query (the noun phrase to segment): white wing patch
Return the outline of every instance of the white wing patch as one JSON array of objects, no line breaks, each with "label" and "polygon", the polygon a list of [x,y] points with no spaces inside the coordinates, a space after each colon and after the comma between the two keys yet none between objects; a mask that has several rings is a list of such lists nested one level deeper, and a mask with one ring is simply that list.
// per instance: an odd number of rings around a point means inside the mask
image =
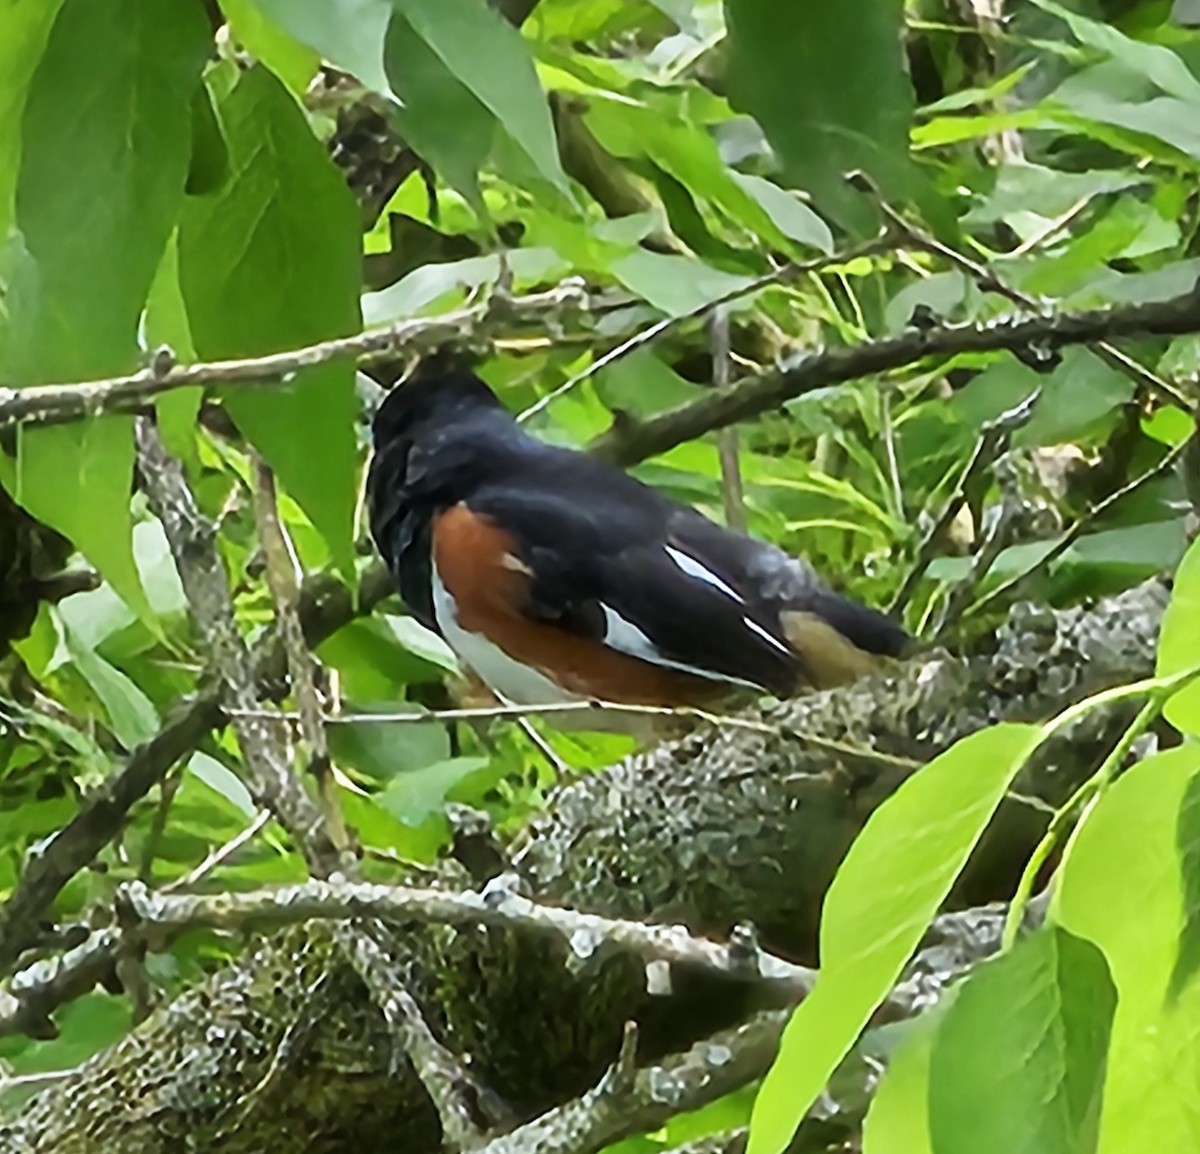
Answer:
[{"label": "white wing patch", "polygon": [[749,681],[672,660],[661,653],[647,635],[637,626],[627,620],[608,605],[600,603],[605,615],[606,631],[603,640],[609,647],[627,655],[664,667],[681,671],[709,680],[749,687],[756,690],[762,688]]},{"label": "white wing patch", "polygon": [[[712,586],[744,607],[744,599],[730,586],[700,562],[686,553],[667,545],[664,550],[680,570],[692,577]],[[789,657],[795,656],[792,650],[746,614],[741,618],[747,627],[777,651]]]},{"label": "white wing patch", "polygon": [[744,604],[744,600],[734,589],[694,558],[668,545],[664,547],[666,552],[671,559],[683,572],[716,588],[727,596],[739,603]]}]

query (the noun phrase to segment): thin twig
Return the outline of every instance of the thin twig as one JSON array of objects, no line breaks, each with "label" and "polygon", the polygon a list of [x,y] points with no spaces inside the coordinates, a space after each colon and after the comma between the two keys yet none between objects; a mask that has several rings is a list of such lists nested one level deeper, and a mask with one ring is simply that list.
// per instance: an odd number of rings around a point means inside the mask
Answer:
[{"label": "thin twig", "polygon": [[885,234],[834,254],[806,261],[788,263],[713,300],[705,302],[684,313],[663,318],[632,336],[595,360],[586,368],[532,404],[518,415],[517,420],[524,423],[545,409],[602,369],[648,344],[665,332],[681,324],[696,320],[776,284],[868,255],[887,251],[891,244],[890,234]]},{"label": "thin twig", "polygon": [[[388,327],[324,341],[293,350],[261,356],[191,364],[175,365],[169,355],[157,356],[149,367],[133,374],[92,381],[13,388],[0,386],[0,428],[22,421],[48,422],[87,419],[106,412],[125,411],[142,412],[155,397],[186,387],[243,384],[285,388],[299,371],[338,360],[352,360],[362,365],[395,358],[402,350],[429,349],[447,341],[461,339],[464,332],[480,332],[493,318],[486,302],[438,316],[401,321]],[[579,300],[580,288],[572,283],[543,292],[512,298],[505,316],[511,322],[545,322],[546,317]]]},{"label": "thin twig", "polygon": [[[720,728],[753,732],[775,737],[784,731],[780,726],[746,717],[714,714],[694,707],[671,707],[592,700],[582,700],[578,702],[560,702],[537,705],[506,705],[390,713],[337,714],[325,716],[325,724],[412,724],[504,718],[514,719],[537,716],[598,712],[639,716],[692,719]],[[871,749],[807,734],[786,726],[788,736],[798,741],[847,756],[912,768],[917,762]],[[299,722],[299,714],[256,709],[247,711],[230,709],[229,714],[256,717],[282,717]]]},{"label": "thin twig", "polygon": [[[591,442],[590,452],[620,465],[633,464],[734,422],[749,419],[813,390],[908,368],[927,359],[1005,350],[1024,353],[1031,348],[1060,348],[1120,337],[1175,336],[1200,332],[1200,283],[1187,292],[1167,300],[1082,311],[1009,317],[983,322],[908,329],[904,332],[846,347],[827,348],[802,355],[780,369],[744,379],[725,390],[709,390],[694,401],[644,419],[627,421]],[[1187,400],[1172,389],[1171,401],[1191,410]]]},{"label": "thin twig", "polygon": [[245,828],[232,838],[209,853],[205,859],[183,876],[161,887],[163,892],[190,889],[221,864],[231,857],[265,828],[272,818],[270,811],[262,808]]},{"label": "thin twig", "polygon": [[298,565],[278,512],[274,474],[257,452],[253,458],[255,484],[253,501],[259,538],[266,558],[265,576],[275,607],[277,629],[283,644],[292,692],[300,718],[300,726],[309,756],[308,769],[314,779],[332,842],[342,852],[348,847],[349,839],[338,801],[322,713],[322,705],[316,685],[316,663],[305,641],[299,615],[300,585],[297,573]]},{"label": "thin twig", "polygon": [[1094,506],[1070,526],[1039,558],[1024,569],[977,599],[963,611],[963,618],[976,615],[993,603],[1009,595],[1035,573],[1046,568],[1081,538],[1088,528],[1126,497],[1167,472],[1183,457],[1197,437],[1193,435],[1172,448],[1159,463],[1138,476]]},{"label": "thin twig", "polygon": [[[747,521],[739,454],[739,434],[736,425],[729,425],[718,433],[718,449],[725,520],[728,527],[738,532],[747,532]],[[717,308],[712,314],[710,326],[712,346],[713,386],[719,389],[727,388],[731,381],[731,341],[729,315],[727,308]]]},{"label": "thin twig", "polygon": [[[620,1057],[598,1085],[578,1099],[555,1108],[515,1130],[491,1141],[478,1154],[593,1154],[631,1135],[655,1129],[682,1111],[696,1109],[762,1076],[774,1060],[787,1013],[771,1011],[695,1044],[690,1051],[667,1058],[660,1064],[636,1070]],[[622,1046],[622,1054],[632,1050],[631,1042]]]},{"label": "thin twig", "polygon": [[121,830],[131,808],[163,779],[173,766],[188,755],[221,719],[216,699],[208,697],[193,701],[182,701],[170,712],[158,734],[132,752],[124,766],[86,798],[77,813],[38,854],[29,856],[19,879],[0,912],[0,972],[6,971],[38,937],[41,916],[69,881],[93,859]]},{"label": "thin twig", "polygon": [[1019,497],[1011,492],[1005,494],[976,550],[966,575],[952,587],[937,616],[937,622],[932,631],[934,645],[942,644],[952,629],[962,617],[965,607],[1011,539],[1013,526],[1021,506]]},{"label": "thin twig", "polygon": [[985,424],[981,429],[972,455],[963,469],[956,485],[918,547],[916,558],[889,607],[889,613],[898,613],[906,607],[918,583],[925,573],[946,533],[968,498],[972,485],[1008,446],[1013,433],[1030,420],[1041,390],[1035,390],[1015,406]]},{"label": "thin twig", "polygon": [[[227,575],[215,545],[212,529],[201,516],[179,463],[169,455],[150,419],[140,418],[136,427],[142,482],[153,509],[163,525],[195,621],[206,642],[215,672],[221,679],[227,701],[240,711],[258,709],[258,693],[251,656],[236,624]],[[276,727],[267,718],[239,714],[232,721],[242,749],[246,783],[256,801],[271,810],[296,841],[312,872],[325,877],[343,864],[323,816],[292,770],[286,751],[279,748],[275,738]]]},{"label": "thin twig", "polygon": [[[945,244],[923,229],[907,220],[892,206],[880,197],[879,204],[883,216],[893,228],[930,253],[941,257],[967,274],[984,291],[993,293],[1036,314],[1045,314],[1050,302],[1039,300],[1010,286],[999,278],[993,270],[963,253]],[[1111,367],[1130,377],[1138,384],[1156,393],[1160,398],[1191,413],[1196,407],[1174,385],[1131,358],[1102,335],[1094,339],[1083,343]]]}]

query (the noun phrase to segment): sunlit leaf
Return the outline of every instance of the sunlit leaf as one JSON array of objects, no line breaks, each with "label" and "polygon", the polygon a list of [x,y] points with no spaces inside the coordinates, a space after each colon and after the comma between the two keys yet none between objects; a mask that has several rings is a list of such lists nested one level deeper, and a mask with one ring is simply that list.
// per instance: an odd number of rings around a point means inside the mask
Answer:
[{"label": "sunlit leaf", "polygon": [[801,1119],[897,979],[990,820],[1011,781],[1041,736],[1037,726],[1005,723],[965,737],[908,779],[873,815],[847,854],[826,896],[820,931],[820,975],[814,991],[802,1002],[786,1028],[778,1056],[766,1078],[754,1109],[749,1154],[776,1154],[785,1149]]},{"label": "sunlit leaf", "polygon": [[1050,910],[1056,923],[1102,949],[1118,992],[1104,1097],[1099,1150],[1104,1154],[1123,1154],[1134,1149],[1194,1149],[1200,1142],[1200,1119],[1196,1115],[1194,1088],[1200,1078],[1200,984],[1192,978],[1183,989],[1171,990],[1183,930],[1200,912],[1188,906],[1177,834],[1184,806],[1200,771],[1200,751],[1193,744],[1158,754],[1135,765],[1107,791],[1071,840]]},{"label": "sunlit leaf", "polygon": [[[1157,655],[1156,670],[1157,676],[1172,676],[1197,667],[1200,663],[1200,570],[1200,541],[1195,541],[1189,548],[1175,575],[1170,602],[1164,615]],[[1170,722],[1185,733],[1200,737],[1200,678],[1179,690],[1166,704],[1164,712]]]},{"label": "sunlit leaf", "polygon": [[[219,0],[235,39],[257,59],[266,65],[295,92],[303,93],[320,65],[320,56],[311,46],[298,40],[266,14],[271,5],[271,0],[255,3],[251,0]],[[305,6],[301,3],[289,3],[291,18],[300,22],[297,11]],[[367,28],[372,26],[369,14],[363,22]],[[345,35],[344,22],[337,34]],[[327,11],[333,6],[326,4]]]},{"label": "sunlit leaf", "polygon": [[[360,271],[358,214],[349,192],[290,95],[268,71],[257,67],[245,73],[219,107],[230,151],[231,177],[215,196],[189,198],[178,238],[180,279],[196,350],[204,357],[246,356],[287,349],[356,331],[360,324],[357,297]],[[355,393],[353,364],[333,362],[303,371],[284,388],[228,388],[224,404],[325,538],[335,560],[346,574],[353,573],[352,524],[356,493]]]},{"label": "sunlit leaf", "polygon": [[943,1014],[943,1004],[939,1003],[938,1007],[915,1021],[908,1035],[889,1059],[886,1071],[875,1092],[863,1125],[863,1154],[933,1154],[929,1130],[929,1085],[931,1052],[936,1028]]},{"label": "sunlit leaf", "polygon": [[1117,995],[1103,954],[1092,944],[1057,927],[1046,927],[1003,956],[982,964],[963,982],[934,1035],[929,1069],[929,1120],[933,1154],[949,1154],[966,1149],[985,1154],[1088,1154],[1096,1149],[1108,1044]]}]

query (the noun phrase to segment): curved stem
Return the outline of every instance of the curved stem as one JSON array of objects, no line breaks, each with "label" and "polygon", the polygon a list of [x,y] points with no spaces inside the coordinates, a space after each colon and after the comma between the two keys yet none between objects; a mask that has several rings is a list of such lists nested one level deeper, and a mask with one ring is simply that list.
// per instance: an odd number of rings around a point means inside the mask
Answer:
[{"label": "curved stem", "polygon": [[1015,942],[1039,873],[1063,834],[1071,825],[1077,812],[1098,800],[1110,783],[1136,741],[1157,719],[1167,702],[1175,693],[1200,676],[1199,667],[1166,679],[1143,681],[1098,695],[1064,712],[1047,728],[1060,729],[1066,719],[1078,716],[1081,706],[1093,706],[1099,702],[1117,700],[1135,693],[1147,692],[1147,700],[1093,775],[1080,785],[1056,811],[1045,833],[1028,860],[1020,878],[1006,917],[1002,939],[1002,950],[1009,951]]}]

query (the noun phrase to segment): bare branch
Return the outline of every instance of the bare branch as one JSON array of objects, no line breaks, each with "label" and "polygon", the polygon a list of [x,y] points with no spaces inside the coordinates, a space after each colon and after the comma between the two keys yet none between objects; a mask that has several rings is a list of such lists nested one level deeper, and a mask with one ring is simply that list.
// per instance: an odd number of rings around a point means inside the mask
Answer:
[{"label": "bare branch", "polygon": [[775,1057],[787,1013],[764,1013],[733,1029],[718,1033],[659,1065],[643,1068],[627,1079],[609,1074],[585,1096],[548,1112],[533,1121],[485,1145],[479,1154],[591,1154],[625,1137],[656,1128],[679,1112],[696,1109],[763,1075]]},{"label": "bare branch", "polygon": [[[891,227],[914,244],[947,261],[967,274],[983,291],[993,293],[1017,305],[1039,314],[1045,313],[1050,302],[1041,301],[1006,284],[990,268],[940,241],[935,236],[905,219],[894,207],[877,197],[881,211]],[[1092,351],[1111,367],[1124,374],[1168,403],[1192,412],[1194,406],[1171,383],[1153,373],[1105,338],[1087,342]],[[1088,202],[1086,197],[1071,208],[1061,221],[1051,222],[1051,229],[1058,229]],[[1034,244],[1038,243],[1037,238],[1031,238]]]},{"label": "bare branch", "polygon": [[1127,337],[1184,335],[1200,331],[1200,288],[1198,284],[1189,292],[1167,300],[1109,308],[1004,319],[986,323],[918,328],[848,347],[823,349],[800,358],[788,368],[744,380],[726,390],[710,392],[697,400],[640,421],[627,422],[596,439],[589,447],[595,454],[620,465],[631,465],[713,430],[752,417],[815,389],[909,367],[926,358],[943,358],[967,352],[1009,351],[1022,353],[1032,348],[1056,348]]},{"label": "bare branch", "polygon": [[313,776],[331,838],[341,852],[349,846],[349,838],[337,800],[319,694],[316,685],[316,664],[306,644],[299,614],[299,585],[296,562],[278,513],[274,475],[269,466],[255,453],[254,458],[254,507],[259,537],[266,559],[266,580],[275,605],[277,631],[282,641],[292,692],[297,705],[302,733],[309,755],[308,769]]},{"label": "bare branch", "polygon": [[[243,710],[257,708],[258,694],[250,653],[236,626],[227,575],[215,545],[212,526],[201,516],[178,462],[168,454],[153,424],[145,417],[138,422],[137,435],[142,482],[151,503],[164,528],[195,621],[208,646],[212,665],[222,682],[224,695],[231,705]],[[319,876],[327,876],[340,866],[340,856],[321,813],[302,786],[277,743],[270,723],[266,718],[239,716],[232,721],[243,751],[247,785],[256,801],[270,809],[295,839],[311,870]]]},{"label": "bare branch", "polygon": [[[464,1150],[481,1144],[486,1129],[506,1121],[509,1114],[493,1093],[467,1072],[455,1056],[435,1038],[415,1000],[405,987],[396,965],[373,936],[354,926],[346,925],[334,931],[341,945],[396,1037],[399,1051],[408,1057],[417,1076],[433,1101],[442,1125],[444,1143],[457,1150]],[[484,1118],[477,1117],[479,1106],[487,1111]]]},{"label": "bare branch", "polygon": [[[107,412],[126,411],[141,412],[153,398],[185,387],[242,384],[264,387],[287,387],[296,372],[344,358],[363,365],[394,358],[403,351],[425,351],[470,332],[481,333],[498,323],[489,302],[430,318],[419,318],[350,336],[323,341],[300,349],[261,356],[175,366],[169,356],[158,358],[149,367],[130,375],[86,382],[32,386],[20,388],[0,387],[0,428],[22,421],[55,422],[88,419]],[[545,324],[548,316],[585,303],[578,285],[568,283],[546,292],[516,297],[505,302],[503,321],[509,325],[536,323]]]},{"label": "bare branch", "polygon": [[481,894],[411,887],[312,881],[297,885],[236,893],[205,895],[154,893],[138,881],[123,886],[118,899],[142,928],[171,929],[200,926],[234,932],[252,926],[276,926],[317,919],[349,919],[365,917],[456,925],[485,925],[556,933],[566,937],[578,955],[588,956],[607,943],[648,961],[682,963],[728,977],[768,985],[795,999],[809,993],[815,980],[815,972],[762,952],[750,952],[693,936],[680,926],[652,925],[628,919],[610,918],[561,907],[538,904],[499,884]]}]

